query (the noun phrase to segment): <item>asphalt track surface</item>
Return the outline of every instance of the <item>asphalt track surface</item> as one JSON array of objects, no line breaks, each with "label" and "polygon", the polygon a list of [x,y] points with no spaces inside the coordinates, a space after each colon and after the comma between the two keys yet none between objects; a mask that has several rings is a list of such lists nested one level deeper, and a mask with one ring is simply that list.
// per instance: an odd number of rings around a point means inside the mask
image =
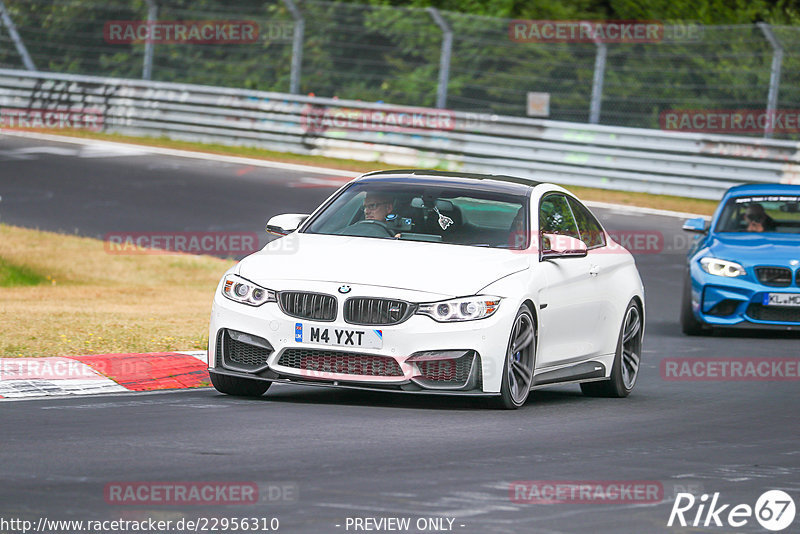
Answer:
[{"label": "asphalt track surface", "polygon": [[[796,335],[742,332],[690,339],[680,333],[677,321],[685,244],[679,219],[595,209],[609,230],[661,231],[665,249],[636,256],[646,289],[647,317],[643,362],[636,390],[628,399],[583,398],[577,385],[567,385],[535,392],[523,408],[510,413],[486,409],[480,400],[376,393],[276,385],[262,399],[246,400],[223,396],[210,389],[174,392],[17,401],[0,403],[0,518],[53,519],[178,519],[182,517],[278,517],[281,533],[353,533],[346,518],[411,517],[454,518],[452,531],[465,533],[510,532],[766,532],[752,517],[744,527],[666,527],[676,492],[685,489],[697,494],[720,492],[720,503],[753,505],[764,490],[784,489],[800,504],[799,383],[786,381],[702,382],[662,380],[658,362],[667,357],[797,357],[800,341]],[[116,231],[261,231],[267,217],[282,212],[307,212],[334,190],[324,182],[336,175],[302,173],[174,157],[85,148],[76,145],[0,136],[0,222],[97,237]],[[265,501],[251,505],[110,505],[103,496],[108,484],[127,481],[245,481],[258,483]],[[512,501],[508,484],[518,480],[584,481],[589,480],[658,481],[666,494],[660,503],[531,504]],[[278,486],[293,490],[277,499]],[[786,532],[797,532],[799,517]]]}]

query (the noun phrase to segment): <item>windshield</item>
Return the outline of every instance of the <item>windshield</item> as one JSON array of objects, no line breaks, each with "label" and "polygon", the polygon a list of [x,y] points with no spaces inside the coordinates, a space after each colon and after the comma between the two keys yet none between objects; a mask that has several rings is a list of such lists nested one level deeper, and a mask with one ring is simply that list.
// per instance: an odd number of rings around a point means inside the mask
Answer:
[{"label": "windshield", "polygon": [[719,219],[716,230],[718,232],[763,232],[800,234],[800,196],[774,195],[763,195],[732,198],[726,204]]},{"label": "windshield", "polygon": [[443,184],[357,182],[348,188],[315,218],[303,232],[317,234],[340,235],[445,243],[449,244],[522,249],[528,246],[517,237],[526,234],[529,200],[523,195]]}]

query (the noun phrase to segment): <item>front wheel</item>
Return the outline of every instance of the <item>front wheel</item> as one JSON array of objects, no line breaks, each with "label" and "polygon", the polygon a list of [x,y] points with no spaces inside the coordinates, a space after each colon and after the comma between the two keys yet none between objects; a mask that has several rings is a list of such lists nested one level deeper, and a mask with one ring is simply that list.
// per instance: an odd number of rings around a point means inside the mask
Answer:
[{"label": "front wheel", "polygon": [[501,385],[501,394],[496,400],[496,406],[503,409],[516,409],[522,406],[528,397],[532,383],[536,349],[536,331],[534,319],[528,307],[523,305],[518,312],[512,327],[507,348]]},{"label": "front wheel", "polygon": [[606,381],[582,383],[581,390],[585,395],[603,397],[627,397],[633,389],[639,372],[641,357],[643,330],[643,317],[637,301],[633,300],[628,305],[622,324],[611,374],[610,379]]},{"label": "front wheel", "polygon": [[215,373],[210,371],[209,373],[212,384],[216,390],[222,393],[234,396],[249,397],[261,397],[269,388],[272,382],[242,378]]},{"label": "front wheel", "polygon": [[682,331],[685,335],[696,336],[707,334],[708,330],[706,326],[696,318],[692,309],[691,288],[691,279],[687,276],[683,291],[681,308],[680,323]]}]

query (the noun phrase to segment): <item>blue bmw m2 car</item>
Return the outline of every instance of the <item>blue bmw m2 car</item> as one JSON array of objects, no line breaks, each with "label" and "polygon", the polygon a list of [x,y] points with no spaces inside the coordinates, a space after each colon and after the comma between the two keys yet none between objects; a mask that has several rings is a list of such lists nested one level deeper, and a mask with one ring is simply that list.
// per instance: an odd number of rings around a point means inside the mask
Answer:
[{"label": "blue bmw m2 car", "polygon": [[800,330],[800,185],[761,184],[736,186],[726,192],[709,225],[704,218],[689,219],[682,229],[700,234],[690,250],[683,294],[681,324],[684,334],[699,335],[718,327],[761,328]]}]

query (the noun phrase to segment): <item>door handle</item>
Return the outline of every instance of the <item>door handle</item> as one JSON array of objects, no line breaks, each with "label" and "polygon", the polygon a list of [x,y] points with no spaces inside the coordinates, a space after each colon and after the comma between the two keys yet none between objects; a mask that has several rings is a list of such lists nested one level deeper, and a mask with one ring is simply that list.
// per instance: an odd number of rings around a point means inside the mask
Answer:
[{"label": "door handle", "polygon": [[597,265],[592,265],[589,270],[589,274],[592,276],[596,276],[598,275],[600,271],[600,267]]}]

